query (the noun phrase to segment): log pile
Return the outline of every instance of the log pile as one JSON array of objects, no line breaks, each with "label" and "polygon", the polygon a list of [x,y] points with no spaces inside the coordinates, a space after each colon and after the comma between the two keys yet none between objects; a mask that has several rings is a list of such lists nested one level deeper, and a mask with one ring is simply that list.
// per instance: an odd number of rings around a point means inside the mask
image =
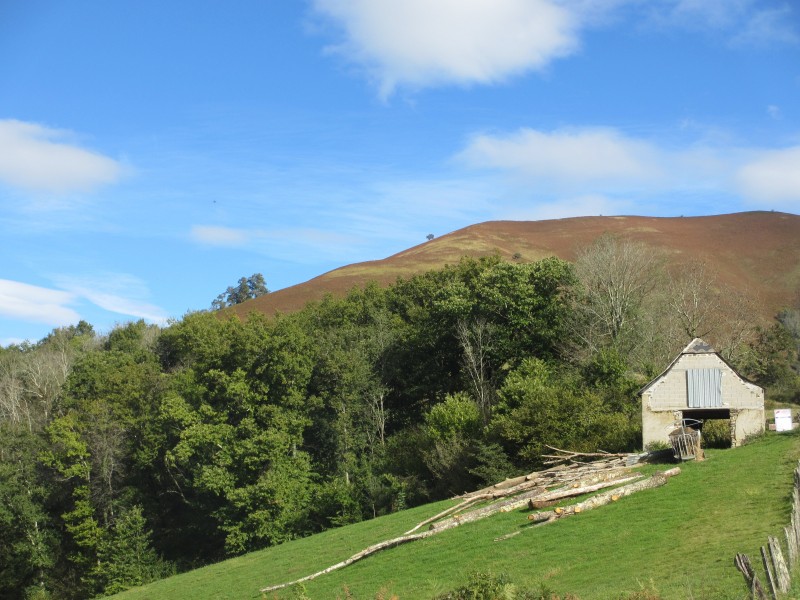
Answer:
[{"label": "log pile", "polygon": [[[667,483],[668,478],[680,474],[680,468],[675,467],[634,483],[627,484],[608,492],[594,496],[585,501],[565,507],[558,507],[552,511],[540,512],[529,515],[528,519],[534,523],[549,522],[561,518],[587,511],[617,501],[621,498],[641,490],[659,487]],[[622,483],[622,481],[628,481],[633,478],[628,478],[624,480],[617,480],[616,483]]]},{"label": "log pile", "polygon": [[[492,486],[455,497],[461,502],[419,523],[401,536],[375,544],[332,566],[294,581],[262,588],[261,593],[270,592],[312,579],[349,565],[382,550],[434,535],[440,532],[502,512],[507,512],[526,507],[537,509],[558,501],[615,486],[623,486],[574,506],[547,512],[557,516],[532,520],[538,523],[583,511],[603,504],[642,489],[664,484],[669,476],[679,473],[677,468],[641,481],[642,476],[631,472],[631,466],[645,456],[640,454],[580,453],[551,448],[555,454],[546,455],[550,468],[506,480]],[[607,502],[595,500],[606,495],[610,498]],[[417,532],[425,526],[427,531]],[[497,539],[507,539],[510,535]]]}]

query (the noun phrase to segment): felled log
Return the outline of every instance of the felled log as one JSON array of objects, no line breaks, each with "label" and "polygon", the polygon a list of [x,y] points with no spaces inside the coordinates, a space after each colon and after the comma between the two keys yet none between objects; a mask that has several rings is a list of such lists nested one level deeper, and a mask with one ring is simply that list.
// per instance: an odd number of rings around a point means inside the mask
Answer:
[{"label": "felled log", "polygon": [[541,503],[553,503],[565,498],[577,496],[592,492],[623,483],[627,483],[643,477],[640,473],[631,476],[622,478],[603,481],[594,484],[576,488],[564,488],[544,493],[528,501],[528,507],[532,509],[539,508]]},{"label": "felled log", "polygon": [[509,512],[527,506],[532,499],[551,499],[568,497],[580,495],[640,478],[641,475],[619,478],[625,473],[617,470],[601,474],[596,474],[585,480],[578,480],[573,486],[549,491],[542,485],[516,495],[511,498],[455,516],[440,522],[432,524],[430,528],[439,531],[470,522],[476,521],[499,512]]},{"label": "felled log", "polygon": [[455,497],[463,499],[478,497],[493,499],[497,499],[513,495],[518,493],[544,484],[550,486],[572,482],[585,478],[596,473],[602,473],[618,469],[627,468],[623,461],[615,459],[609,461],[600,461],[592,463],[576,463],[568,465],[561,465],[523,476],[506,480],[496,485]]},{"label": "felled log", "polygon": [[350,565],[369,556],[382,550],[396,547],[403,544],[428,537],[436,533],[432,531],[427,531],[421,533],[401,536],[396,538],[375,544],[355,554],[347,559],[315,573],[290,582],[270,586],[260,589],[261,594],[285,588],[293,585],[311,580],[323,575]]},{"label": "felled log", "polygon": [[542,477],[552,477],[556,472],[565,471],[565,466],[560,466],[555,468],[529,474],[504,480],[503,482],[471,492],[465,493],[455,498],[470,498],[478,496],[489,496],[497,498],[512,494],[531,486],[536,485],[536,481]]},{"label": "felled log", "polygon": [[629,453],[611,453],[603,451],[595,452],[578,452],[561,449],[545,444],[546,448],[558,453],[554,455],[541,455],[545,458],[554,459],[549,462],[561,462],[578,459],[589,459],[593,458],[612,459],[626,459],[632,455]]},{"label": "felled log", "polygon": [[544,490],[544,487],[538,487],[518,495],[512,498],[470,511],[444,520],[430,525],[430,530],[438,532],[458,526],[467,523],[476,521],[500,512],[508,512],[522,507],[526,505],[531,497],[539,496]]},{"label": "felled log", "polygon": [[625,485],[619,488],[595,496],[583,502],[550,511],[538,512],[528,516],[528,520],[538,523],[549,521],[589,510],[612,502],[641,490],[658,487],[665,484],[669,477],[680,474],[680,468],[676,467],[656,474],[646,479]]},{"label": "felled log", "polygon": [[464,509],[471,505],[483,500],[492,499],[492,494],[485,494],[481,496],[473,496],[466,499],[460,503],[445,510],[427,519],[422,521],[406,532],[405,535],[409,535],[421,528],[454,513]]}]

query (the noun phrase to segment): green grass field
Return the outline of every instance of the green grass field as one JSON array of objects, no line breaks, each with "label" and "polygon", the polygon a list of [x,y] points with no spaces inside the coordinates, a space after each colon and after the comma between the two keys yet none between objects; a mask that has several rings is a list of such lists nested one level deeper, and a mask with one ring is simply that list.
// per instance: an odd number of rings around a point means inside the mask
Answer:
[{"label": "green grass field", "polygon": [[[306,583],[306,594],[315,600],[351,597],[360,600],[376,598],[427,599],[464,583],[471,571],[506,572],[517,585],[535,587],[542,584],[561,594],[571,593],[583,600],[623,598],[642,589],[655,590],[661,599],[727,599],[747,597],[742,577],[732,565],[735,552],[747,552],[758,570],[760,566],[758,547],[766,543],[767,535],[780,535],[789,518],[792,472],[800,458],[800,434],[770,435],[737,450],[708,450],[708,461],[682,465],[683,472],[663,487],[644,491],[610,505],[543,526],[528,527],[526,511],[501,514],[381,553]],[[189,572],[117,595],[120,600],[261,599],[259,588],[301,577],[340,561],[371,544],[396,536],[452,503],[445,501],[316,535]],[[295,591],[290,589],[265,596],[269,598],[293,598]],[[495,543],[495,538],[515,531],[522,533]]]}]

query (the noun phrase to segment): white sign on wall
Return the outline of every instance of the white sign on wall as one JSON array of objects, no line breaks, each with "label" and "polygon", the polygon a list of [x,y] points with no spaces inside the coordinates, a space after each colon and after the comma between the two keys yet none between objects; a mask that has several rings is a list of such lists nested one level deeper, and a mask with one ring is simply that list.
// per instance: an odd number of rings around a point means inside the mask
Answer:
[{"label": "white sign on wall", "polygon": [[775,430],[778,432],[792,430],[793,426],[792,419],[792,409],[774,409],[775,425]]}]

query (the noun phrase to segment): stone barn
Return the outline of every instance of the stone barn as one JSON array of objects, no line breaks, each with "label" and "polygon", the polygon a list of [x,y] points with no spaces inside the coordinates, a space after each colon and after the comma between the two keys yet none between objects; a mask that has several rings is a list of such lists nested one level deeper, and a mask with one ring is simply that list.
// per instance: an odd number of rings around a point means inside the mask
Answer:
[{"label": "stone barn", "polygon": [[764,390],[740,376],[710,345],[696,337],[664,371],[641,390],[642,402],[643,440],[644,447],[653,442],[669,442],[668,435],[685,419],[695,419],[699,421],[710,419],[727,419],[730,423],[732,446],[737,447],[749,435],[763,432],[765,427]]}]

